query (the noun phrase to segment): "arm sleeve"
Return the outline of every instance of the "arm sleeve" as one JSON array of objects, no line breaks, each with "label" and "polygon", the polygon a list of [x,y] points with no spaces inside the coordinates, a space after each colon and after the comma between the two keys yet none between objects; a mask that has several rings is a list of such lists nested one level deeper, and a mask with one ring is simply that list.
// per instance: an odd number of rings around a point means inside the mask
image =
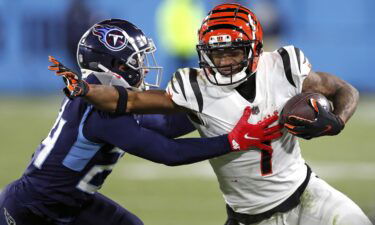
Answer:
[{"label": "arm sleeve", "polygon": [[173,139],[169,139],[155,132],[145,128],[140,127],[131,115],[117,116],[112,116],[95,111],[87,118],[84,128],[84,134],[87,139],[97,142],[107,143],[118,147],[131,154],[157,163],[161,163],[170,166],[174,166],[188,164],[197,162],[225,154],[230,152],[230,146],[226,135],[210,138],[197,138]]},{"label": "arm sleeve", "polygon": [[145,115],[134,115],[135,118],[140,126],[154,131],[162,135],[167,137],[172,138],[178,137],[189,133],[195,130],[195,128],[190,121],[185,113],[175,113],[177,114],[165,115],[161,114]]}]

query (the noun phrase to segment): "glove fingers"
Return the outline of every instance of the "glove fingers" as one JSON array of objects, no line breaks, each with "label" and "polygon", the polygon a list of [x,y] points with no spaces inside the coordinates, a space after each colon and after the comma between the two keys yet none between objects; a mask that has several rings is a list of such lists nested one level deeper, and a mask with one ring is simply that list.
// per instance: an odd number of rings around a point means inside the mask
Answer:
[{"label": "glove fingers", "polygon": [[264,132],[265,135],[269,135],[275,132],[279,131],[284,127],[281,125],[278,125],[268,128],[265,129]]},{"label": "glove fingers", "polygon": [[248,120],[251,115],[252,111],[250,107],[248,105],[244,110],[243,114],[240,119],[238,123],[245,124],[243,123],[247,124],[248,122]]},{"label": "glove fingers", "polygon": [[288,123],[285,123],[284,126],[285,127],[288,129],[293,129],[295,126]]},{"label": "glove fingers", "polygon": [[275,140],[276,139],[280,138],[283,134],[280,132],[276,132],[278,133],[274,133],[270,135],[265,136],[262,140],[267,141]]},{"label": "glove fingers", "polygon": [[309,102],[311,106],[312,106],[315,111],[315,112],[319,114],[320,108],[319,110],[320,106],[319,108],[320,104],[315,100],[317,99],[312,98],[311,97]]},{"label": "glove fingers", "polygon": [[66,67],[60,62],[53,57],[51,56],[49,56],[49,61],[53,63],[53,65],[49,66],[48,67],[49,70],[54,71],[55,71],[57,75],[60,75],[61,73],[68,72],[74,73],[74,72],[70,70],[70,69]]},{"label": "glove fingers", "polygon": [[59,69],[57,65],[51,65],[53,66],[48,66],[48,69],[52,71],[58,71]]},{"label": "glove fingers", "polygon": [[286,127],[288,132],[298,137],[303,138],[308,140],[315,136],[314,134],[313,136],[310,130],[309,132],[305,126],[295,126],[287,124],[285,124],[285,128]]},{"label": "glove fingers", "polygon": [[72,84],[73,83],[77,83],[77,80],[79,80],[78,76],[75,73],[71,72],[57,72],[55,73],[59,76],[63,76],[70,80]]},{"label": "glove fingers", "polygon": [[289,130],[294,132],[301,133],[305,133],[308,128],[305,126],[296,126],[288,124],[283,125]]},{"label": "glove fingers", "polygon": [[261,122],[262,126],[265,127],[266,127],[273,123],[279,119],[279,117],[277,113],[275,113],[271,116],[269,116],[262,121]]},{"label": "glove fingers", "polygon": [[48,58],[50,62],[56,64],[56,65],[60,64],[58,60],[56,60],[53,56],[49,56]]},{"label": "glove fingers", "polygon": [[294,135],[298,136],[299,134],[298,133],[288,129],[288,132]]},{"label": "glove fingers", "polygon": [[49,56],[49,60],[52,64],[53,62],[53,65],[49,66],[48,67],[49,70],[54,71],[58,71],[60,70],[60,66],[63,65],[57,60],[53,57],[51,56]]},{"label": "glove fingers", "polygon": [[290,116],[288,116],[287,120],[289,124],[294,125],[304,125],[313,123],[314,121],[303,118],[298,116],[292,115]]}]

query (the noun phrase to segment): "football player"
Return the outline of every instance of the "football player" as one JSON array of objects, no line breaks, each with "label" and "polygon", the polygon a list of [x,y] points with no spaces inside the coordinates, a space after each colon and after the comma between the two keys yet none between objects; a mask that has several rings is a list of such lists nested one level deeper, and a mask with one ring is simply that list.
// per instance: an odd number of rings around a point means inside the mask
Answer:
[{"label": "football player", "polygon": [[[191,163],[222,155],[234,151],[246,150],[253,146],[266,149],[270,146],[261,143],[281,136],[280,126],[267,127],[276,120],[278,116],[272,116],[255,125],[246,122],[251,115],[250,107],[246,109],[243,116],[235,128],[227,135],[220,135],[210,138],[169,139],[163,136],[174,137],[190,132],[193,128],[184,115],[178,115],[166,117],[160,116],[152,117],[153,125],[159,134],[146,128],[149,124],[147,118],[137,121],[132,114],[116,115],[99,111],[94,108],[83,99],[78,98],[70,99],[66,98],[63,102],[56,121],[47,137],[43,140],[35,152],[29,165],[21,178],[8,185],[0,196],[0,225],[105,225],[139,225],[143,224],[139,218],[116,203],[97,192],[118,161],[126,152],[154,162],[173,166]],[[148,61],[148,57],[153,55],[155,48],[151,39],[146,38],[143,32],[131,23],[123,20],[114,19],[97,23],[85,33],[79,43],[77,54],[79,64],[85,74],[87,83],[111,85],[137,89],[144,85],[144,74],[153,70],[160,70],[159,66],[146,66],[147,62],[153,62],[152,58]],[[63,74],[74,74],[51,57],[54,64],[51,69]],[[248,131],[255,128],[263,135],[256,140],[248,139]]]},{"label": "football player", "polygon": [[[281,138],[267,142],[271,149],[253,147],[251,151],[225,155],[211,159],[210,162],[216,174],[225,200],[228,217],[225,225],[238,225],[259,224],[263,225],[294,224],[314,225],[339,224],[353,225],[372,224],[359,207],[346,196],[315,175],[303,159],[297,137],[309,139],[324,136],[338,135],[354,112],[358,102],[358,91],[346,82],[333,75],[323,72],[314,72],[307,58],[301,50],[293,46],[285,46],[273,52],[263,52],[263,37],[261,25],[254,13],[247,8],[237,4],[222,4],[213,8],[204,19],[199,30],[199,43],[197,47],[200,68],[189,68],[179,69],[173,76],[165,92],[136,92],[128,90],[125,94],[111,87],[89,85],[73,76],[66,77],[76,84],[70,85],[78,90],[69,92],[73,96],[82,96],[99,108],[113,112],[121,110],[128,112],[175,112],[184,109],[202,136],[209,137],[226,133],[232,129],[244,108],[250,106],[253,111],[249,123],[257,123],[274,111],[280,112],[287,100],[302,92],[317,92],[326,96],[332,103],[334,108],[333,112],[328,112],[316,101],[310,101],[317,114],[315,121],[309,121],[293,116],[287,117],[286,128],[289,132],[285,132]],[[118,105],[118,99],[127,99],[125,104]],[[250,134],[258,133],[255,129]]]}]

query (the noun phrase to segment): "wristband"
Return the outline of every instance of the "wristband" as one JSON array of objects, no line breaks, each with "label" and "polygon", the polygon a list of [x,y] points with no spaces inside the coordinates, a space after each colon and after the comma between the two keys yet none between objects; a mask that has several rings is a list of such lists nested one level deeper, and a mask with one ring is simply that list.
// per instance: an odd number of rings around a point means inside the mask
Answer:
[{"label": "wristband", "polygon": [[126,112],[128,96],[128,94],[125,88],[121,86],[116,85],[112,86],[116,89],[119,95],[115,112],[115,114],[125,114]]}]

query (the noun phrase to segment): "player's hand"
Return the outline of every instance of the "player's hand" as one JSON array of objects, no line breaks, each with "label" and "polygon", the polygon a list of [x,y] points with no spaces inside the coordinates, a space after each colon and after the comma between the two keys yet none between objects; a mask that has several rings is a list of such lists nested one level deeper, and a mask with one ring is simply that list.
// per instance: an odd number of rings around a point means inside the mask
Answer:
[{"label": "player's hand", "polygon": [[84,80],[83,81],[80,73],[76,73],[70,69],[65,66],[60,62],[53,57],[49,55],[49,61],[54,64],[48,67],[49,70],[54,71],[57,75],[62,77],[66,86],[63,90],[65,95],[70,98],[84,96],[88,93],[89,89],[89,85]]},{"label": "player's hand", "polygon": [[271,116],[269,116],[256,124],[251,124],[247,122],[252,112],[250,107],[246,107],[242,116],[232,131],[228,135],[229,143],[230,141],[232,151],[250,150],[248,148],[255,147],[264,150],[272,151],[272,148],[269,142],[282,136],[281,130],[283,126],[277,125],[270,127],[268,126],[278,120],[278,115],[279,114],[275,113]]},{"label": "player's hand", "polygon": [[309,102],[316,112],[316,116],[315,120],[308,120],[295,116],[289,116],[284,126],[288,129],[289,132],[297,136],[308,140],[312,138],[321,136],[330,135],[335,135],[339,134],[345,125],[340,117],[325,109],[322,106],[319,102],[312,98]]}]

